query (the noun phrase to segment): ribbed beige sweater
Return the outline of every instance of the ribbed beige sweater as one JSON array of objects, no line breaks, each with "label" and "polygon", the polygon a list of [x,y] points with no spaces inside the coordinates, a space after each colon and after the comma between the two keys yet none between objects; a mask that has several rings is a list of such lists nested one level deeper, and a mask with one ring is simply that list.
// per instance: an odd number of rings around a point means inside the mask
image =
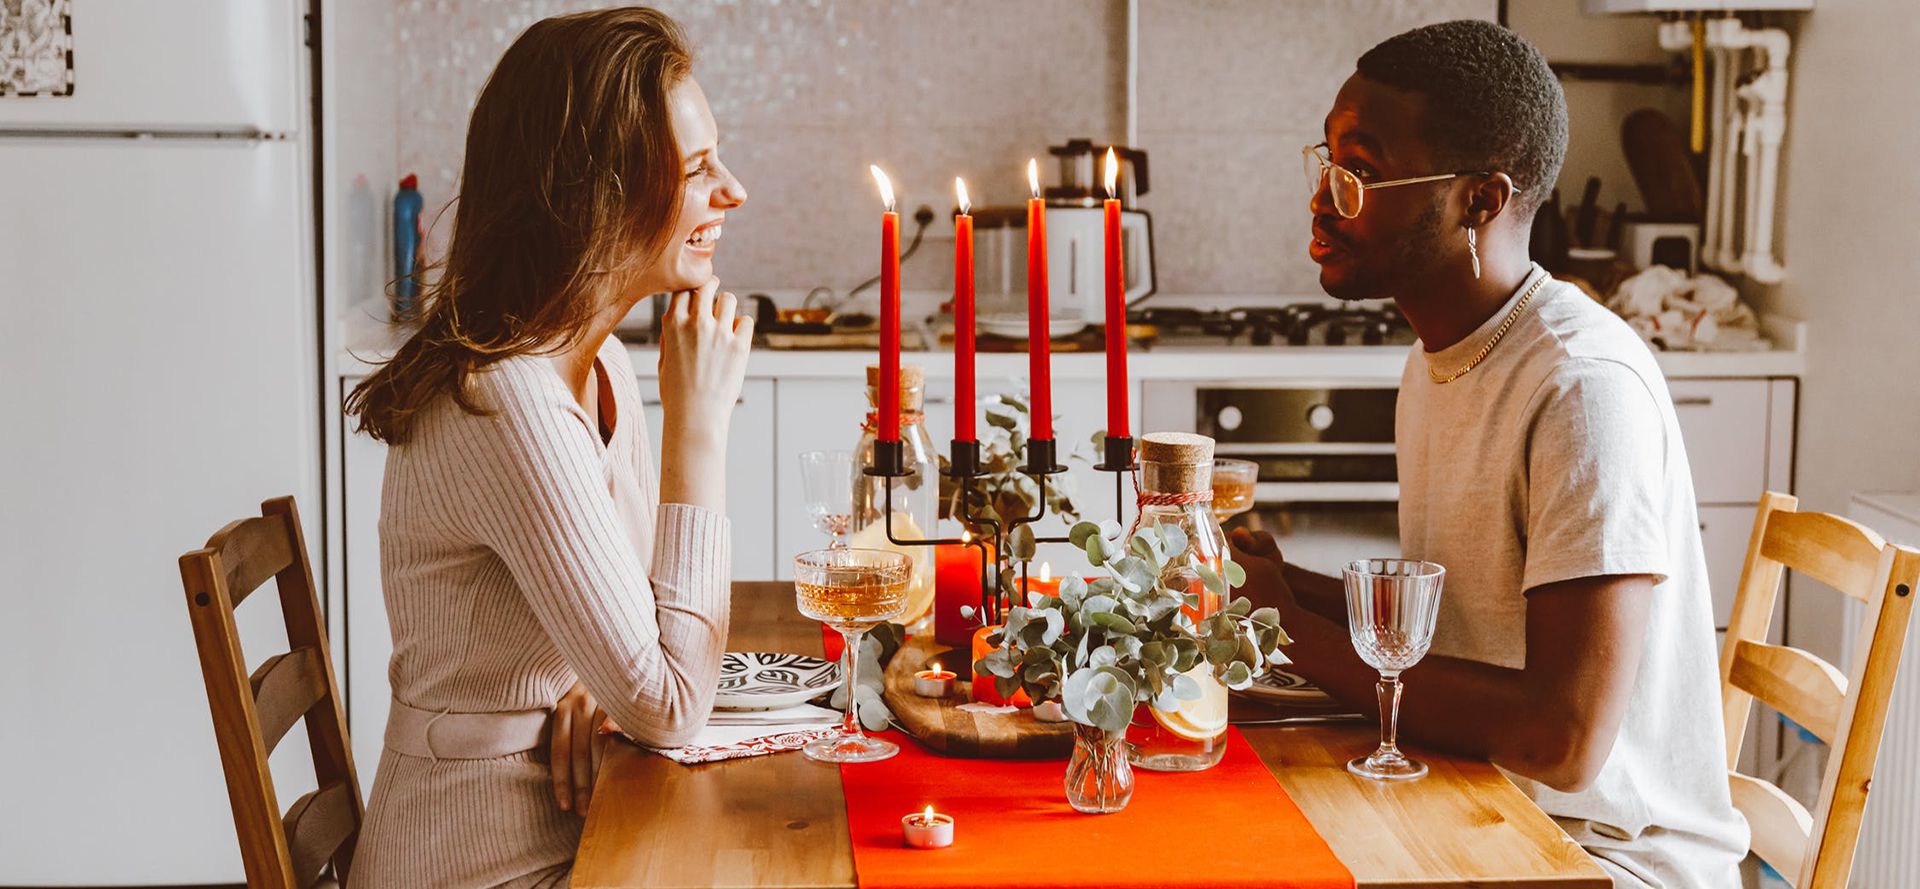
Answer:
[{"label": "ribbed beige sweater", "polygon": [[[393,640],[390,679],[396,698],[430,711],[499,712],[551,707],[578,677],[624,731],[649,746],[678,746],[702,726],[710,709],[728,631],[730,534],[724,515],[680,504],[659,504],[635,377],[621,345],[611,337],[598,352],[597,369],[610,385],[617,421],[607,444],[546,357],[511,358],[474,377],[473,392],[497,414],[475,417],[444,398],[421,412],[410,440],[388,451],[380,527],[383,582]],[[556,807],[544,754],[525,753],[488,760],[424,759],[386,749],[381,757],[350,880],[353,889],[565,885],[583,820]]]}]

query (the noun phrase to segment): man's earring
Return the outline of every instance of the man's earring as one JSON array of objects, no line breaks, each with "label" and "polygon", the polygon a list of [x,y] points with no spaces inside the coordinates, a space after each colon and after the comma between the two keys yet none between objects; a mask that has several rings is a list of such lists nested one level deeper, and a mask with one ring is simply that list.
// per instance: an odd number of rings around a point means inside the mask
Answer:
[{"label": "man's earring", "polygon": [[1471,258],[1473,275],[1478,280],[1481,276],[1480,259],[1477,252],[1477,242],[1475,228],[1467,227],[1467,241]]}]

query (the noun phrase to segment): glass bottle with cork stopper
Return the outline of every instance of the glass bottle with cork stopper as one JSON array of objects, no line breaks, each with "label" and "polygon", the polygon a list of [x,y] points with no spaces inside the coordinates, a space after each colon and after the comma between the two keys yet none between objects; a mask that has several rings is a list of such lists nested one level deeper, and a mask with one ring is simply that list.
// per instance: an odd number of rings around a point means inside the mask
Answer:
[{"label": "glass bottle with cork stopper", "polygon": [[924,539],[938,532],[939,470],[933,443],[924,423],[924,374],[921,367],[902,364],[899,374],[900,438],[902,473],[894,477],[870,475],[864,470],[874,465],[878,426],[880,367],[870,364],[866,369],[868,407],[853,462],[850,546],[903,552],[913,561],[913,577],[908,587],[906,609],[898,621],[909,626],[932,611],[935,567],[933,547],[898,544],[889,539],[888,508],[891,490],[891,538],[902,540]]},{"label": "glass bottle with cork stopper", "polygon": [[[1137,517],[1128,535],[1128,541],[1145,530],[1172,524],[1186,533],[1187,549],[1168,560],[1160,576],[1162,587],[1187,593],[1189,602],[1181,608],[1196,625],[1227,605],[1223,598],[1207,588],[1197,567],[1203,565],[1220,576],[1227,553],[1226,540],[1211,509],[1214,440],[1197,434],[1161,432],[1144,435],[1139,446],[1139,484]],[[1132,764],[1155,771],[1199,771],[1216,765],[1224,754],[1227,726],[1228,691],[1204,660],[1187,673],[1202,689],[1199,699],[1182,701],[1179,710],[1164,713],[1148,704],[1138,705],[1127,733]]]}]

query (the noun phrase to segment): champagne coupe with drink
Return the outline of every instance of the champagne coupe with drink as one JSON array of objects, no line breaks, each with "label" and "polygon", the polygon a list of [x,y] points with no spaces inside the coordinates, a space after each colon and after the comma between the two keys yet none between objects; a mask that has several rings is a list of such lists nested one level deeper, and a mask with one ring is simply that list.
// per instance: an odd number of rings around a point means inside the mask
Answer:
[{"label": "champagne coupe with drink", "polygon": [[899,752],[896,744],[863,735],[857,713],[855,686],[862,638],[869,628],[902,615],[914,566],[906,554],[889,550],[843,547],[805,552],[795,557],[794,572],[798,609],[805,617],[823,622],[840,633],[845,643],[841,666],[847,704],[842,735],[812,741],[802,749],[810,759],[835,763],[869,762],[888,758]]}]

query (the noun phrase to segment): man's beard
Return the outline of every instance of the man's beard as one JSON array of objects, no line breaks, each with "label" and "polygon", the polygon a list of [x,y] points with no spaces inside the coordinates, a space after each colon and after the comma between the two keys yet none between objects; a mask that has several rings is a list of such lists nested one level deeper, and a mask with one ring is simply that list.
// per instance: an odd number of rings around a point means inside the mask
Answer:
[{"label": "man's beard", "polygon": [[1390,299],[1427,279],[1430,271],[1443,261],[1442,237],[1439,224],[1443,201],[1436,198],[1408,228],[1406,237],[1395,239],[1392,250],[1378,262],[1355,261],[1351,279],[1324,288],[1328,294],[1341,301],[1356,301]]}]

